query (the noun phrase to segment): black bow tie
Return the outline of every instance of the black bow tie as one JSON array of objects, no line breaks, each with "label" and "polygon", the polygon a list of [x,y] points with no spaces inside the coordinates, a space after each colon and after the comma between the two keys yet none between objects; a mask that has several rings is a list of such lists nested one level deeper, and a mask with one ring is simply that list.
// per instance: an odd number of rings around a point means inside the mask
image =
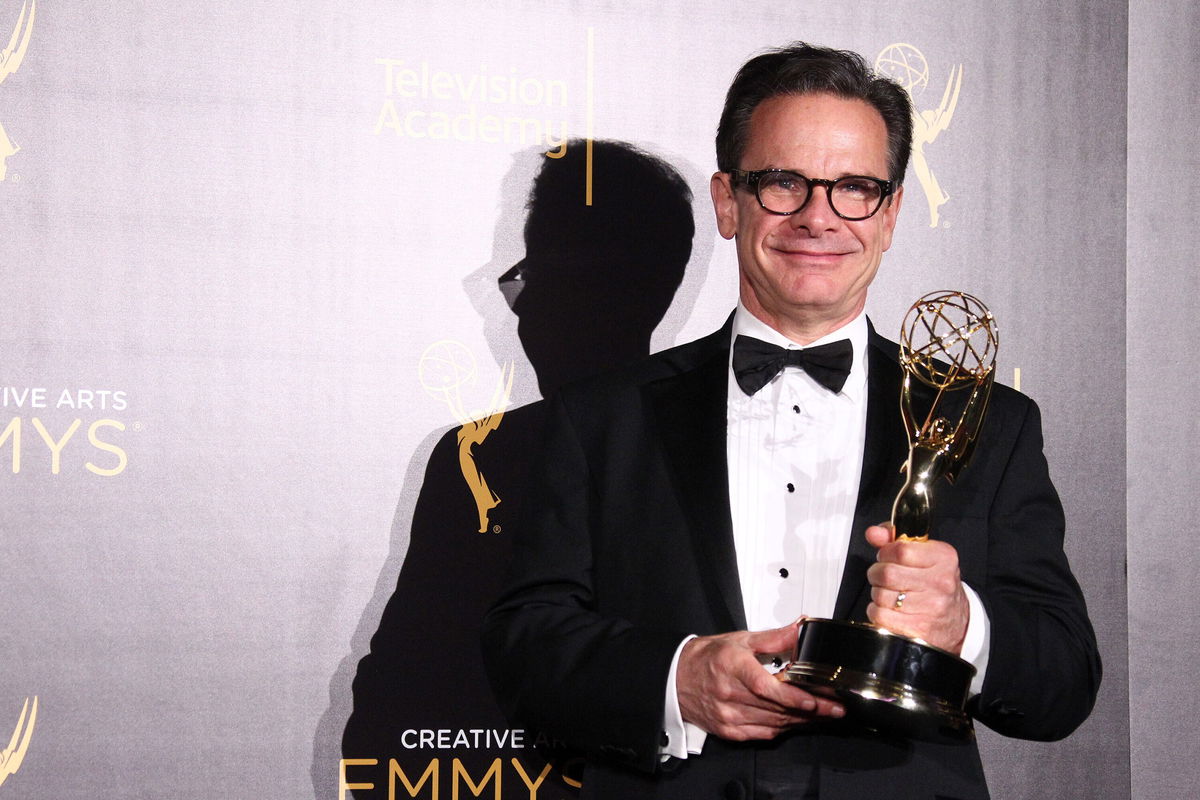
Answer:
[{"label": "black bow tie", "polygon": [[787,366],[797,366],[803,369],[817,382],[834,393],[839,392],[846,382],[853,360],[853,349],[850,341],[846,339],[802,350],[787,349],[744,335],[737,335],[734,344],[732,365],[739,387],[748,395],[753,395]]}]

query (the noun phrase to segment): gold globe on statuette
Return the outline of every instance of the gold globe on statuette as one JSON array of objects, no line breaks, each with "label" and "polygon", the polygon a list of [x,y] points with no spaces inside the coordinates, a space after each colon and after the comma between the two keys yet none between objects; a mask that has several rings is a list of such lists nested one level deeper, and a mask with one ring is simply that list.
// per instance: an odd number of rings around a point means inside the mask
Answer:
[{"label": "gold globe on statuette", "polygon": [[[994,317],[980,300],[964,292],[944,291],[927,294],[911,306],[901,329],[900,360],[905,373],[901,394],[901,411],[911,450],[905,466],[906,483],[896,498],[891,519],[898,538],[909,540],[929,539],[933,487],[941,476],[952,483],[973,452],[993,382],[999,335]],[[913,378],[938,391],[925,419],[918,424],[913,408]],[[956,424],[940,414],[947,392],[970,390]]]},{"label": "gold globe on statuette", "polygon": [[[898,538],[920,541],[929,539],[934,487],[942,477],[953,483],[969,459],[976,444],[993,383],[998,334],[994,316],[977,298],[959,291],[940,291],[925,295],[910,307],[901,330],[900,359],[904,374],[899,405],[909,443],[909,455],[902,466],[906,480],[894,502],[891,522]],[[786,679],[811,691],[836,698],[846,706],[848,719],[860,726],[894,735],[948,742],[973,740],[975,731],[964,709],[975,668],[969,662],[923,641],[865,623],[809,618],[802,622],[792,663],[786,671]],[[915,379],[936,393],[922,420],[914,410]]]}]

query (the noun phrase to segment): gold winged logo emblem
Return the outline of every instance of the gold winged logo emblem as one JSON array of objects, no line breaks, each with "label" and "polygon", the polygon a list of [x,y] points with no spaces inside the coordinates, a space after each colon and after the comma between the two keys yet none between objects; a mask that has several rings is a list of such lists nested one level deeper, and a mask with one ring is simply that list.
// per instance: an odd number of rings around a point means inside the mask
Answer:
[{"label": "gold winged logo emblem", "polygon": [[30,699],[26,698],[16,725],[7,747],[0,751],[0,786],[10,776],[16,773],[20,767],[28,749],[36,720],[38,709],[38,697],[34,696],[30,705]]},{"label": "gold winged logo emblem", "polygon": [[[19,68],[28,49],[36,11],[36,0],[29,0],[22,4],[20,14],[7,44],[0,53],[0,83],[2,83]],[[7,172],[6,160],[21,149],[12,142],[0,120],[0,182],[5,179]]]},{"label": "gold winged logo emblem", "polygon": [[501,502],[501,498],[490,488],[485,477],[476,465],[473,448],[482,444],[491,432],[499,428],[511,398],[514,367],[512,362],[502,365],[499,381],[487,409],[468,411],[463,403],[462,389],[476,381],[476,363],[473,355],[463,343],[450,340],[442,340],[429,346],[421,357],[419,370],[422,387],[432,396],[442,399],[461,426],[456,436],[460,469],[475,501],[479,525],[478,532],[483,533],[489,530],[489,513]]},{"label": "gold winged logo emblem", "polygon": [[962,65],[952,66],[938,107],[919,110],[917,97],[929,86],[930,70],[924,55],[911,44],[898,43],[887,46],[876,58],[875,70],[894,79],[908,92],[913,103],[913,124],[912,165],[926,195],[930,216],[930,227],[938,227],[941,209],[951,197],[941,186],[929,163],[925,150],[950,124],[961,92],[963,71]]}]

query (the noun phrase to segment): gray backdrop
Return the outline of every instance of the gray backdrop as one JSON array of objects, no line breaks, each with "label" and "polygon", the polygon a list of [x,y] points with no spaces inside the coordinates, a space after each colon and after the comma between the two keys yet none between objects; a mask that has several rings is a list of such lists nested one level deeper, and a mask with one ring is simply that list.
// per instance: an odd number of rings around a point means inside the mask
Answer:
[{"label": "gray backdrop", "polygon": [[[899,228],[869,306],[881,331],[896,331],[909,302],[932,288],[959,288],[983,297],[1001,322],[1001,381],[1020,384],[1044,409],[1047,454],[1069,518],[1068,553],[1085,589],[1106,665],[1097,711],[1073,737],[1055,744],[1013,742],[982,733],[989,780],[996,798],[1178,798],[1200,782],[1187,685],[1197,555],[1172,543],[1195,505],[1185,457],[1197,442],[1193,361],[1179,346],[1195,308],[1194,231],[1182,192],[1196,176],[1194,88],[1179,86],[1196,53],[1197,10],[1189,3],[1061,2],[718,3],[358,2],[84,3],[0,0],[0,48],[16,42],[0,70],[0,353],[0,601],[0,747],[12,729],[24,758],[16,772],[0,770],[0,798],[335,797],[350,681],[403,561],[407,518],[435,435],[488,408],[504,364],[514,362],[513,405],[539,397],[495,279],[522,256],[522,208],[537,162],[569,136],[624,139],[674,164],[696,193],[696,241],[684,286],[653,344],[660,348],[709,332],[734,302],[734,250],[715,234],[706,199],[715,123],[732,71],[757,49],[798,38],[854,49],[898,72],[937,132],[922,151],[947,201],[931,213],[931,178],[911,172]],[[429,346],[449,341],[462,370],[451,384],[430,378]],[[594,191],[604,191],[604,163],[594,164]]]},{"label": "gray backdrop", "polygon": [[1197,361],[1189,345],[1200,289],[1196,265],[1200,242],[1190,201],[1165,201],[1163,186],[1194,183],[1200,175],[1200,158],[1195,147],[1197,90],[1185,74],[1200,51],[1200,6],[1185,0],[1135,4],[1130,7],[1128,103],[1129,107],[1126,351],[1129,368],[1127,441],[1130,725],[1133,798],[1172,798],[1193,796],[1200,785],[1200,745],[1193,721],[1200,715],[1200,700],[1192,690],[1195,663],[1200,654],[1194,635],[1200,599],[1194,587],[1200,556],[1187,542],[1187,526],[1200,512],[1192,458],[1200,444]]}]

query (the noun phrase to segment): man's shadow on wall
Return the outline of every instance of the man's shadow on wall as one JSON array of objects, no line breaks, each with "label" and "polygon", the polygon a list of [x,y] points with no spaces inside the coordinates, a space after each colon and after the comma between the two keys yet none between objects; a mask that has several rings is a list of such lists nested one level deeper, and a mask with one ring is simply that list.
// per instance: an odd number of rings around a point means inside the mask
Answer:
[{"label": "man's shadow on wall", "polygon": [[[330,683],[331,703],[317,729],[311,778],[318,797],[338,796],[339,759],[378,759],[378,764],[348,767],[347,783],[374,783],[373,790],[357,790],[357,798],[387,797],[389,759],[395,759],[410,781],[418,781],[434,758],[441,758],[441,783],[453,780],[451,759],[458,759],[476,785],[500,757],[505,797],[530,797],[530,791],[510,763],[516,757],[535,783],[546,762],[533,752],[533,731],[521,747],[513,747],[508,725],[492,698],[479,653],[479,627],[486,609],[500,591],[519,514],[527,469],[539,446],[545,403],[538,401],[445,431],[431,434],[412,460],[393,523],[391,550],[351,644],[351,650]],[[695,225],[687,182],[667,163],[620,141],[593,141],[592,205],[584,203],[589,182],[586,142],[574,140],[560,159],[524,152],[506,178],[493,262],[466,279],[467,291],[485,321],[487,337],[497,364],[516,363],[512,395],[532,395],[530,364],[543,398],[567,382],[638,360],[654,349],[673,344],[698,294],[711,252],[711,236],[701,237],[703,252],[691,259]],[[420,747],[418,730],[485,731],[467,747]],[[558,762],[537,791],[542,800],[576,796],[562,776],[574,768]],[[414,503],[411,491],[424,464],[424,477]],[[522,240],[525,256],[510,267]]]}]

